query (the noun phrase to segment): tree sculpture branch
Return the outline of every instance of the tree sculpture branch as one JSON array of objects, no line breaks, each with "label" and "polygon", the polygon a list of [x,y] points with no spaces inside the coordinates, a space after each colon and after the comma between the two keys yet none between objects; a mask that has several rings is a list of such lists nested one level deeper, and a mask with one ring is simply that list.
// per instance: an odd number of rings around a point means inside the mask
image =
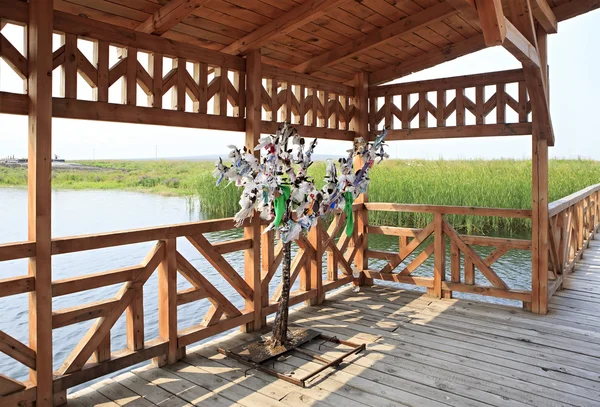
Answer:
[{"label": "tree sculpture branch", "polygon": [[[260,161],[246,147],[239,149],[234,146],[229,146],[231,150],[229,157],[233,162],[230,168],[220,158],[213,174],[217,179],[217,186],[225,179],[239,187],[243,187],[240,203],[241,208],[234,218],[237,226],[241,225],[248,218],[259,212],[262,219],[273,220],[264,232],[276,229],[283,243],[284,254],[282,280],[282,294],[273,329],[272,347],[286,345],[288,341],[288,318],[290,289],[291,243],[317,223],[318,218],[329,214],[338,209],[343,209],[346,213],[347,224],[346,233],[350,236],[353,230],[352,203],[359,194],[367,192],[369,183],[368,172],[378,157],[380,161],[388,157],[384,150],[385,129],[372,144],[360,139],[355,140],[354,147],[348,151],[348,157],[337,160],[340,170],[334,161],[328,160],[326,168],[325,185],[320,191],[315,186],[314,180],[306,173],[313,162],[312,158],[317,142],[316,138],[308,145],[295,128],[284,123],[274,136],[268,136],[261,139],[255,149],[263,152]],[[353,158],[357,156],[361,156],[365,164],[355,172],[352,167]]]}]

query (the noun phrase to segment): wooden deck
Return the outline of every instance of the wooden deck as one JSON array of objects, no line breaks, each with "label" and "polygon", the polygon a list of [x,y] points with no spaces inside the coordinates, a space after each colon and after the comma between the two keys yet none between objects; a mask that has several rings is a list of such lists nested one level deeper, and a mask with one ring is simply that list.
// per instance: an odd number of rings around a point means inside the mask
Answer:
[{"label": "wooden deck", "polygon": [[[385,406],[409,405],[420,406],[478,406],[483,405],[506,406],[599,406],[600,401],[600,236],[592,242],[572,274],[565,280],[564,288],[552,297],[548,315],[540,316],[506,306],[455,299],[435,299],[418,292],[383,286],[368,288],[356,294],[346,289],[331,295],[323,306],[297,308],[290,316],[296,324],[313,327],[325,333],[367,344],[367,350],[336,370],[327,371],[315,379],[304,389],[255,371],[246,371],[245,367],[217,353],[216,346],[230,346],[250,340],[252,335],[236,333],[189,350],[185,360],[161,369],[147,366],[101,382],[69,396],[69,406],[138,407],[150,406],[179,407],[194,405],[211,406]],[[313,369],[317,366],[303,357],[294,356],[276,364],[277,369],[303,374],[306,369]],[[320,350],[332,357],[339,354],[339,350],[329,347]]]}]

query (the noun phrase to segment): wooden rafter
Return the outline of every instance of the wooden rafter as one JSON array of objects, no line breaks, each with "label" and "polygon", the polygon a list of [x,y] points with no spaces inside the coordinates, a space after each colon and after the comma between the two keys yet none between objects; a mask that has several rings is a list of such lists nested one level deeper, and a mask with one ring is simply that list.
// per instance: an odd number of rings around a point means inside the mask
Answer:
[{"label": "wooden rafter", "polygon": [[[506,40],[503,44],[505,48],[515,56],[523,65],[523,69],[528,90],[531,98],[532,110],[540,132],[547,139],[550,146],[554,145],[554,135],[550,115],[547,93],[546,79],[544,75],[545,68],[541,66],[531,5],[530,0],[506,0],[505,5],[505,11],[507,15],[504,20],[506,27]],[[457,8],[456,2],[463,6],[459,9],[463,15],[472,18],[472,13],[466,12],[471,1],[463,0],[457,0],[450,2]],[[475,7],[474,3],[471,7]]]},{"label": "wooden rafter", "polygon": [[138,31],[150,34],[162,35],[163,34],[192,14],[195,10],[203,6],[211,0],[172,0],[161,8],[139,25],[135,30]]},{"label": "wooden rafter", "polygon": [[369,82],[370,86],[382,84],[407,75],[457,58],[480,50],[486,47],[484,40],[479,34],[464,41],[452,44],[445,47],[414,58],[409,61],[403,61],[398,64],[390,66],[374,72],[369,75]]},{"label": "wooden rafter", "polygon": [[503,12],[501,0],[476,0],[477,10],[486,45],[491,46],[499,45],[503,43],[506,36],[506,31],[505,18]]},{"label": "wooden rafter", "polygon": [[557,19],[554,13],[548,4],[546,0],[532,0],[532,11],[535,18],[537,20],[547,33],[557,33]]},{"label": "wooden rafter", "polygon": [[376,31],[372,32],[316,57],[309,60],[293,68],[294,71],[305,73],[311,73],[319,70],[325,67],[336,64],[359,53],[397,37],[407,32],[414,31],[433,23],[455,15],[457,11],[447,3],[440,3],[409,17],[405,18]]},{"label": "wooden rafter", "polygon": [[539,68],[540,64],[539,56],[536,48],[512,23],[507,19],[505,19],[506,31],[506,42],[503,46],[512,54],[526,67]]},{"label": "wooden rafter", "polygon": [[231,44],[220,51],[229,54],[242,54],[252,50],[260,48],[277,37],[291,32],[307,24],[313,20],[322,16],[348,2],[350,0],[311,0],[305,2],[298,6],[294,7],[286,13]]},{"label": "wooden rafter", "polygon": [[479,16],[475,4],[476,0],[446,0],[451,5],[457,10],[467,19],[473,21],[478,21]]},{"label": "wooden rafter", "polygon": [[557,21],[563,21],[580,15],[596,9],[600,8],[600,0],[573,0],[563,4],[556,7],[553,11]]},{"label": "wooden rafter", "polygon": [[[516,56],[523,64],[526,84],[530,95],[534,119],[537,124],[537,130],[541,133],[541,138],[545,138],[550,146],[554,145],[554,136],[549,107],[545,73],[545,61],[543,69],[539,61],[537,38],[529,0],[509,0],[507,3],[507,31],[513,31],[511,38],[515,38],[515,41],[507,41],[504,46]],[[517,32],[521,34],[524,38],[519,38],[520,46],[515,47],[516,38],[520,37]],[[509,27],[511,22],[514,26],[515,30]],[[529,44],[524,43],[525,38]],[[534,62],[537,57],[537,64]]]}]

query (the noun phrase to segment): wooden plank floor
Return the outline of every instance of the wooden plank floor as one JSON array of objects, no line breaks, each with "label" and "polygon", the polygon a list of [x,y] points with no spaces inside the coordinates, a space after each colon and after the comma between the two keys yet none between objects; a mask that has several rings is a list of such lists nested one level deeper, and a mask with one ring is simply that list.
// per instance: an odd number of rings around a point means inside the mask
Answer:
[{"label": "wooden plank floor", "polygon": [[[600,406],[600,235],[598,240],[592,242],[574,271],[565,281],[564,288],[552,297],[549,315],[539,316],[510,307],[464,300],[437,300],[419,293],[385,286],[374,286],[356,294],[347,289],[330,295],[324,306],[299,308],[290,315],[295,324],[313,327],[325,333],[367,344],[367,351],[351,358],[339,368],[319,376],[304,389],[256,371],[246,371],[245,367],[217,353],[216,346],[229,347],[250,340],[253,335],[236,333],[192,349],[182,362],[163,368],[143,367],[99,383],[69,396],[69,406],[131,407],[236,406],[334,406],[338,407],[381,406],[483,406]],[[278,370],[302,375],[318,366],[301,356],[293,356],[275,365]],[[340,354],[339,348],[325,346],[320,349],[330,358]],[[319,353],[317,345],[308,347]]]}]

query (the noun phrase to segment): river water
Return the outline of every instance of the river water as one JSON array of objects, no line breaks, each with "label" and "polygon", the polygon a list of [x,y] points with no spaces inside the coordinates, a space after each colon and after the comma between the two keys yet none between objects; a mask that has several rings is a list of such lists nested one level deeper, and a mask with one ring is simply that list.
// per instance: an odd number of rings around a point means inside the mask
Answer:
[{"label": "river water", "polygon": [[[61,190],[52,192],[53,208],[52,236],[58,237],[105,232],[202,220],[202,216],[187,199],[122,191],[86,190]],[[155,243],[143,243],[118,247],[53,256],[53,280],[62,279],[121,268],[139,264]],[[27,191],[23,189],[0,188],[0,244],[27,240]],[[28,309],[27,294],[0,298],[0,329],[28,344]],[[527,251],[512,250],[495,264],[494,269],[512,288],[529,289],[531,282],[531,254]],[[185,239],[181,238],[177,241],[179,251],[237,306],[243,307],[243,300],[231,287]],[[55,368],[59,367],[94,321],[87,321],[54,330],[53,337]],[[53,299],[53,311],[114,297],[121,284],[59,297]],[[146,340],[158,336],[157,315],[157,277],[155,272],[144,287],[144,311]],[[178,310],[179,330],[200,323],[210,304],[207,299],[181,306]],[[27,378],[27,368],[0,353],[0,373],[19,379]],[[27,260],[0,262],[0,279],[27,274]],[[398,251],[398,237],[370,235],[369,243],[370,249]],[[111,331],[111,346],[114,351],[125,347],[125,318],[123,314]],[[207,238],[212,241],[230,240],[241,237],[242,231],[237,230],[207,234]],[[224,256],[236,270],[243,274],[243,252],[235,252]],[[428,276],[432,275],[433,261],[432,257],[412,274]],[[517,305],[507,300],[488,298],[467,294],[455,293],[456,297],[479,299]],[[178,275],[178,290],[186,289],[192,286],[183,278]],[[482,257],[492,252],[490,248],[475,247]],[[370,267],[381,268],[386,262],[372,260]],[[486,281],[476,272],[477,282],[486,285]],[[279,280],[276,274],[272,283],[273,289]]]}]

